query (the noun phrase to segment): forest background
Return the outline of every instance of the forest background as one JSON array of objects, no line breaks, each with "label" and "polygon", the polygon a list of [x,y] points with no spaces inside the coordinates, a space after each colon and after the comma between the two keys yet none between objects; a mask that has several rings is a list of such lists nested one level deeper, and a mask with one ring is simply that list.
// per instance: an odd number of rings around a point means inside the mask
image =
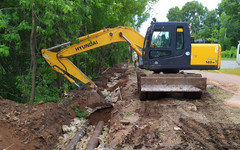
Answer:
[{"label": "forest background", "polygon": [[[159,0],[56,0],[4,0],[0,2],[0,94],[3,98],[8,99],[23,103],[36,103],[40,101],[49,102],[56,102],[60,100],[64,93],[76,88],[58,74],[49,66],[41,55],[41,49],[51,47],[69,41],[73,41],[78,37],[92,33],[107,27],[116,26],[114,25],[133,27],[138,30],[141,25],[149,16],[150,6]],[[196,1],[186,3],[181,9],[176,7],[170,9],[166,17],[171,21],[183,21],[186,17],[191,27],[191,34],[196,39],[201,38],[208,39],[212,41],[218,40],[222,47],[222,56],[225,57],[236,57],[236,48],[240,35],[240,0],[222,0],[217,9],[210,11],[200,3]],[[71,61],[87,75],[91,78],[97,78],[101,73],[104,68],[112,66],[130,58],[127,44],[117,43],[106,46],[71,57]]]}]

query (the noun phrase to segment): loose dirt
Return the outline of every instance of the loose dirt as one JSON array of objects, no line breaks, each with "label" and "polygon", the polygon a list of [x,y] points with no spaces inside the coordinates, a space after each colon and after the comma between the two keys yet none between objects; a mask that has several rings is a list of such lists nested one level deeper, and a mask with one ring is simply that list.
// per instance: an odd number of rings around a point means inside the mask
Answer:
[{"label": "loose dirt", "polygon": [[66,109],[56,104],[52,103],[48,103],[42,104],[44,103],[37,104],[32,106],[32,110],[30,105],[22,104],[18,104],[14,102],[9,100],[5,100],[0,97],[0,119],[1,117],[0,124],[0,149],[3,149],[9,147],[9,149],[46,149],[55,145],[61,132],[62,125],[67,124],[73,116],[66,112]]},{"label": "loose dirt", "polygon": [[[123,149],[127,150],[136,149],[213,149],[240,149],[240,109],[223,105],[223,102],[231,98],[233,94],[212,85],[209,85],[207,91],[203,95],[201,99],[194,99],[176,98],[175,96],[167,95],[145,101],[140,101],[137,94],[136,76],[134,72],[138,69],[130,66],[129,70],[130,73],[128,83],[121,89],[123,97],[122,100],[118,100],[112,113],[111,124],[111,129],[112,131],[109,136],[107,146],[117,149]],[[232,90],[236,90],[234,87]]]},{"label": "loose dirt", "polygon": [[[135,149],[149,150],[168,149],[240,149],[240,109],[224,105],[222,104],[232,97],[232,93],[221,89],[212,85],[208,86],[207,90],[203,95],[201,99],[189,99],[168,95],[156,97],[150,100],[140,101],[137,92],[137,80],[136,73],[139,69],[125,63],[123,63],[115,67],[107,69],[102,76],[94,81],[102,91],[105,89],[105,94],[112,98],[113,108],[97,110],[86,119],[72,128],[74,129],[73,133],[69,133],[74,121],[79,122],[74,111],[70,106],[75,106],[83,110],[92,109],[96,106],[94,102],[99,98],[96,92],[75,90],[70,92],[67,99],[57,103],[45,103],[34,104],[31,110],[29,105],[25,104],[19,104],[9,100],[6,100],[0,97],[0,149],[16,150],[17,149],[58,149],[61,139],[65,138],[65,128],[63,132],[63,126],[69,130],[68,133],[74,135],[75,130],[81,128],[82,122],[89,120],[90,125],[86,130],[86,134],[77,145],[77,149],[82,149],[86,144],[99,120],[104,120],[105,124],[104,131],[100,138],[100,143],[99,147],[128,150]],[[230,88],[230,90],[236,91],[238,87]],[[228,87],[228,85],[221,83],[222,86]]]}]

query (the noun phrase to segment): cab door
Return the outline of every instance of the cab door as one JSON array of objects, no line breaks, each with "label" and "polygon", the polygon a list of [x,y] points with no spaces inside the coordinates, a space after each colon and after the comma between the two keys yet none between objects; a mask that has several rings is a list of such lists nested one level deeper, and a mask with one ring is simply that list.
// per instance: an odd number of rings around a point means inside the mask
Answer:
[{"label": "cab door", "polygon": [[190,34],[189,30],[188,25],[182,24],[184,25],[176,25],[174,28],[174,39],[173,58],[176,62],[176,65],[180,68],[186,69],[189,68],[190,64],[191,56],[191,47]]},{"label": "cab door", "polygon": [[148,56],[148,64],[149,64],[147,69],[152,70],[175,70],[186,69],[190,64],[190,54],[191,50],[190,37],[188,26],[184,24],[179,25],[176,23],[160,23],[152,27],[151,38],[148,39],[147,48],[146,47],[146,52]]},{"label": "cab door", "polygon": [[148,40],[147,47],[148,58],[150,62],[151,65],[155,65],[155,68],[165,62],[162,61],[166,59],[172,57],[173,42],[175,42],[172,39],[173,35],[172,28],[171,26],[167,26],[159,24],[155,24],[151,29],[151,32]]}]

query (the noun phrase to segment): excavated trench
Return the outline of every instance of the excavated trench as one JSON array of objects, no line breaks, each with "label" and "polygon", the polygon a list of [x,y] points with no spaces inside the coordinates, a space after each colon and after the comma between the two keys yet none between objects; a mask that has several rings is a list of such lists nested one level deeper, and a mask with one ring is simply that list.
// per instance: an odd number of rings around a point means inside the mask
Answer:
[{"label": "excavated trench", "polygon": [[110,125],[109,119],[110,121],[111,119],[111,113],[113,109],[114,108],[104,108],[106,109],[101,109],[96,111],[89,116],[87,118],[89,122],[90,125],[92,125],[96,126],[99,121],[104,121],[105,125]]},{"label": "excavated trench", "polygon": [[[114,68],[107,69],[107,70],[100,80],[96,79],[95,79],[94,83],[95,82],[99,89],[105,89],[101,92],[107,97],[108,103],[109,101],[112,105],[114,105],[121,96],[120,95],[120,88],[126,84],[127,80],[128,73],[126,73],[128,65],[127,62],[125,62]],[[95,125],[100,121],[104,121],[105,125],[110,125],[111,116],[113,108],[113,107],[114,106],[106,108],[99,109],[94,112],[87,117],[87,118],[89,121],[90,125]]]}]

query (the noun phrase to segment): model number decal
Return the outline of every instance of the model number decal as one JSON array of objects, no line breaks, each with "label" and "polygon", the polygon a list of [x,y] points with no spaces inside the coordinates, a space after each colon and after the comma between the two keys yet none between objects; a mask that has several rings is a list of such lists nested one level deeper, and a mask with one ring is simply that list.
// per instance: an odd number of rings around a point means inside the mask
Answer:
[{"label": "model number decal", "polygon": [[217,62],[214,60],[207,60],[206,63],[209,64],[215,64]]}]

